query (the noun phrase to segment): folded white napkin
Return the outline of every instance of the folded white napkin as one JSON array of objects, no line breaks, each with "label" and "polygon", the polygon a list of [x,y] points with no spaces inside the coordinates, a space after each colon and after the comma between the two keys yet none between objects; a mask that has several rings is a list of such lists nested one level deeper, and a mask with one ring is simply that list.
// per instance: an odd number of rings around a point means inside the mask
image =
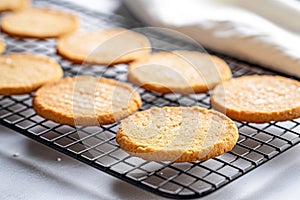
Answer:
[{"label": "folded white napkin", "polygon": [[300,77],[300,2],[293,0],[191,0],[125,0],[126,4],[137,17],[149,25],[170,28],[184,33],[196,40],[203,46],[225,54],[259,64],[266,67],[289,74]]}]

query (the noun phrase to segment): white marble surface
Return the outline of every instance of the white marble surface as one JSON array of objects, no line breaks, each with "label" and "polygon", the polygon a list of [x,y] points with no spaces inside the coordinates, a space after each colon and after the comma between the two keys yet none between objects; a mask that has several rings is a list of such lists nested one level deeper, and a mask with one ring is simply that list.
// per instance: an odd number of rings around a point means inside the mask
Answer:
[{"label": "white marble surface", "polygon": [[[10,200],[23,199],[21,200],[47,199],[51,200],[56,199],[72,200],[93,199],[141,199],[145,196],[151,199],[157,197],[93,168],[81,163],[62,154],[10,130],[0,125],[0,200]],[[57,162],[58,158],[60,158],[61,162]]]},{"label": "white marble surface", "polygon": [[[0,199],[11,200],[21,199],[24,200],[41,199],[45,200],[60,199],[68,200],[95,199],[162,199],[162,198],[124,182],[61,154],[0,125]],[[300,183],[300,144],[276,158],[217,191],[201,199],[206,200],[221,200],[225,199],[238,200],[268,199],[272,200],[281,199],[298,199]],[[59,163],[56,158],[61,158]],[[13,157],[17,153],[19,157]]]}]

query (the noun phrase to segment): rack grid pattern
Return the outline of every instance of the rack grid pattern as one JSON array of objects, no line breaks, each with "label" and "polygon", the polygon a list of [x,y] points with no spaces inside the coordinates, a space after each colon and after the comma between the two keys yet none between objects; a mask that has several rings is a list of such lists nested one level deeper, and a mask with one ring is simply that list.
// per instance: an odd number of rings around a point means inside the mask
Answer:
[{"label": "rack grid pattern", "polygon": [[[37,141],[98,169],[156,194],[173,198],[192,198],[201,197],[213,192],[266,162],[293,146],[299,143],[300,137],[300,119],[283,122],[275,122],[260,124],[236,122],[240,135],[237,145],[229,152],[217,157],[203,162],[185,163],[157,162],[150,162],[129,155],[120,149],[115,140],[115,135],[118,128],[118,123],[104,126],[80,127],[74,127],[58,124],[36,115],[32,107],[32,94],[6,97],[0,95],[0,124],[10,128]],[[126,82],[127,65],[119,64],[109,68],[97,65],[83,66],[72,63],[56,55],[54,39],[41,40],[33,39],[19,39],[0,33],[7,45],[6,53],[13,52],[26,52],[46,55],[58,61],[64,69],[65,76],[84,75],[102,76]],[[66,2],[53,0],[49,1],[43,0],[38,0],[33,3],[38,6],[45,6],[74,12],[81,18],[83,29],[100,28],[107,28],[117,26],[128,28],[140,25],[136,22],[129,21],[121,16],[103,14],[84,9],[80,7]],[[138,89],[143,101],[142,111],[153,106],[180,105],[187,106],[198,105],[209,109],[210,94],[181,95],[175,94],[168,94],[164,95]],[[277,74],[275,72],[221,55],[218,55],[227,61],[235,77],[253,74]],[[151,42],[172,48],[179,48],[196,49],[191,44],[150,31],[145,34],[151,38]]]}]

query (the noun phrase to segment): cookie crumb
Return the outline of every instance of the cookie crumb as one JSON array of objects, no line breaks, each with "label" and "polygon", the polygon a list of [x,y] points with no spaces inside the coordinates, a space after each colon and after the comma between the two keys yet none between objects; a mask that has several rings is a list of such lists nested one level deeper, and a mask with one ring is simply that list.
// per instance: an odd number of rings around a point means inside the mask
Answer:
[{"label": "cookie crumb", "polygon": [[17,158],[18,157],[21,155],[17,152],[13,154],[13,157]]},{"label": "cookie crumb", "polygon": [[8,57],[5,61],[6,64],[11,64],[12,62],[13,61],[9,58]]}]

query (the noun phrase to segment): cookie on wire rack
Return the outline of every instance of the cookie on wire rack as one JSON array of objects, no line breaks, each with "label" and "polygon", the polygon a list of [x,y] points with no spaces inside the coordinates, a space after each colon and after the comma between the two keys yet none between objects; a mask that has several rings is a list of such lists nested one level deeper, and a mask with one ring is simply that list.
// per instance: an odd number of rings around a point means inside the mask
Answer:
[{"label": "cookie on wire rack", "polygon": [[140,59],[135,62],[130,63],[128,74],[128,81],[147,90],[154,91],[160,93],[172,93],[189,94],[206,92],[216,86],[219,83],[231,79],[232,74],[230,69],[226,62],[219,58],[211,55],[193,51],[176,51],[172,52],[163,52],[155,53],[143,59]]},{"label": "cookie on wire rack", "polygon": [[10,35],[20,37],[37,38],[41,39],[59,37],[66,34],[70,33],[76,30],[79,25],[79,21],[75,15],[68,13],[60,11],[43,8],[32,8],[24,10],[10,13],[4,16],[1,23],[1,27],[2,31]]},{"label": "cookie on wire rack", "polygon": [[140,108],[142,104],[141,99],[139,94],[133,90],[133,88],[126,84],[112,79],[101,78],[97,78],[86,76],[78,76],[74,77],[68,77],[54,83],[49,84],[42,87],[35,93],[33,100],[33,107],[37,114],[45,118],[61,124],[83,126],[104,125],[113,123],[128,116]]},{"label": "cookie on wire rack", "polygon": [[6,45],[2,38],[0,38],[0,54],[1,54],[5,51],[6,47]]},{"label": "cookie on wire rack", "polygon": [[6,55],[0,56],[0,66],[1,70],[0,77],[0,95],[6,95],[4,96],[19,94],[23,94],[30,93],[34,91],[44,84],[61,79],[63,75],[63,72],[59,64],[53,60],[45,56],[36,55],[24,53],[11,53]]},{"label": "cookie on wire rack", "polygon": [[138,112],[122,121],[116,136],[116,140],[122,149],[131,155],[140,157],[147,160],[160,161],[183,162],[188,162],[201,161],[218,156],[232,149],[236,143],[239,136],[237,127],[233,121],[221,113],[203,108],[199,107],[165,107],[161,108],[153,107],[151,109]]},{"label": "cookie on wire rack", "polygon": [[1,0],[0,3],[0,12],[9,11],[16,11],[25,9],[29,7],[31,3],[31,0]]},{"label": "cookie on wire rack", "polygon": [[115,28],[111,29],[91,31],[82,33],[76,33],[64,36],[59,39],[57,43],[57,52],[63,57],[72,61],[76,63],[86,63],[99,64],[112,65],[118,63],[127,63],[148,56],[151,50],[151,45],[148,39],[143,35],[139,33],[121,28]]},{"label": "cookie on wire rack", "polygon": [[211,97],[211,104],[213,108],[222,112],[232,119],[242,121],[257,123],[264,123],[272,121],[282,121],[294,119],[300,117],[300,82],[295,80],[279,76],[263,75],[261,76],[255,75],[245,76],[237,78],[219,85],[215,88]]}]

